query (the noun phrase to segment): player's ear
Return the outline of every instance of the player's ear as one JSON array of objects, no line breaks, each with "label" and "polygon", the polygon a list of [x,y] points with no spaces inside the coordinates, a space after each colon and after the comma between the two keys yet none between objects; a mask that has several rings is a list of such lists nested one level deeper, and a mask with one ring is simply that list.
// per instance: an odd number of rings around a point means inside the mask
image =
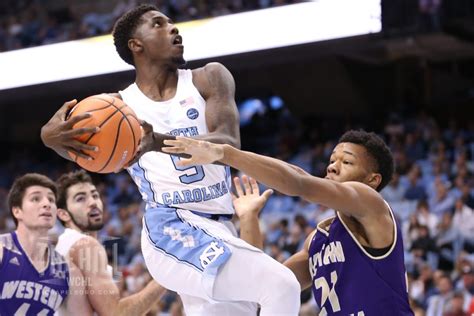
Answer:
[{"label": "player's ear", "polygon": [[369,176],[369,186],[375,189],[379,186],[382,180],[382,178],[381,174],[377,173],[371,173]]},{"label": "player's ear", "polygon": [[23,213],[21,208],[19,207],[12,207],[12,214],[17,220],[22,217],[22,213]]},{"label": "player's ear", "polygon": [[128,46],[131,51],[137,53],[142,51],[143,49],[142,43],[137,39],[130,39],[128,42]]},{"label": "player's ear", "polygon": [[64,209],[58,207],[57,214],[58,219],[64,222],[67,222],[71,220],[71,216],[70,216],[69,212]]}]

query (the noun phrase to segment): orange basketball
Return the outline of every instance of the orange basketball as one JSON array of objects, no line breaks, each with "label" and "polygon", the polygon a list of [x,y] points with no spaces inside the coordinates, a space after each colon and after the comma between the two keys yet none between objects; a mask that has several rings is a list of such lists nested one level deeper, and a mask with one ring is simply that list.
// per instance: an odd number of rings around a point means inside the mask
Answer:
[{"label": "orange basketball", "polygon": [[69,114],[69,118],[88,112],[92,116],[75,124],[73,128],[91,127],[100,126],[100,131],[94,134],[85,134],[77,138],[79,141],[99,148],[99,152],[87,151],[86,153],[94,159],[88,160],[77,156],[69,151],[69,154],[79,166],[91,172],[104,173],[110,173],[122,169],[134,156],[138,148],[141,135],[141,129],[140,124],[133,110],[124,103],[121,99],[105,94],[101,94],[88,97],[81,101],[73,108]]}]

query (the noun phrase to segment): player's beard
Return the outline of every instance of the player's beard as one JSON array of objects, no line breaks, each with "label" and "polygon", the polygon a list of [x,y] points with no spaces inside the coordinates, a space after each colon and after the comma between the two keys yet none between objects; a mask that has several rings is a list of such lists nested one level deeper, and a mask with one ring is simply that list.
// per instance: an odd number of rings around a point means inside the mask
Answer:
[{"label": "player's beard", "polygon": [[86,225],[84,225],[78,222],[70,212],[68,212],[74,224],[83,232],[97,231],[101,230],[104,226],[104,224],[103,219],[101,222],[97,223],[93,223],[91,222],[91,218],[88,217],[87,220],[88,221]]},{"label": "player's beard", "polygon": [[182,55],[181,56],[173,57],[172,61],[176,66],[180,67],[186,65],[186,61]]}]

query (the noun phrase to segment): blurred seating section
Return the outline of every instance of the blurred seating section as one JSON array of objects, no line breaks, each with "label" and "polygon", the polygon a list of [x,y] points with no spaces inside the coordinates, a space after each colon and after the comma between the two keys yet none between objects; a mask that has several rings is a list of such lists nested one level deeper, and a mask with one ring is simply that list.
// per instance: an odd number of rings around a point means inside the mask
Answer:
[{"label": "blurred seating section", "polygon": [[0,52],[91,37],[110,33],[117,18],[125,12],[140,3],[149,3],[155,5],[175,22],[180,22],[218,16],[252,10],[295,3],[304,1],[292,0],[216,0],[211,1],[199,0],[144,1],[132,0],[71,0],[67,1],[57,0],[1,0],[0,5]]}]

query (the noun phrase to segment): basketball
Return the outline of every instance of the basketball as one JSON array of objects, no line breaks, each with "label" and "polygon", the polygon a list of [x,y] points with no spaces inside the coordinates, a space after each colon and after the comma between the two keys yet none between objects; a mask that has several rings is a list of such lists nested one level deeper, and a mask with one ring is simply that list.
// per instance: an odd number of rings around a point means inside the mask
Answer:
[{"label": "basketball", "polygon": [[93,158],[93,160],[88,160],[69,152],[69,154],[79,166],[89,171],[99,173],[110,173],[122,169],[134,156],[137,151],[141,135],[141,129],[140,124],[133,110],[120,99],[106,94],[101,94],[88,97],[77,103],[68,115],[68,119],[84,113],[90,113],[92,116],[75,124],[73,128],[93,127],[97,126],[100,127],[100,131],[93,134],[85,134],[76,138],[80,141],[99,148],[99,152],[89,151],[84,152]]}]

